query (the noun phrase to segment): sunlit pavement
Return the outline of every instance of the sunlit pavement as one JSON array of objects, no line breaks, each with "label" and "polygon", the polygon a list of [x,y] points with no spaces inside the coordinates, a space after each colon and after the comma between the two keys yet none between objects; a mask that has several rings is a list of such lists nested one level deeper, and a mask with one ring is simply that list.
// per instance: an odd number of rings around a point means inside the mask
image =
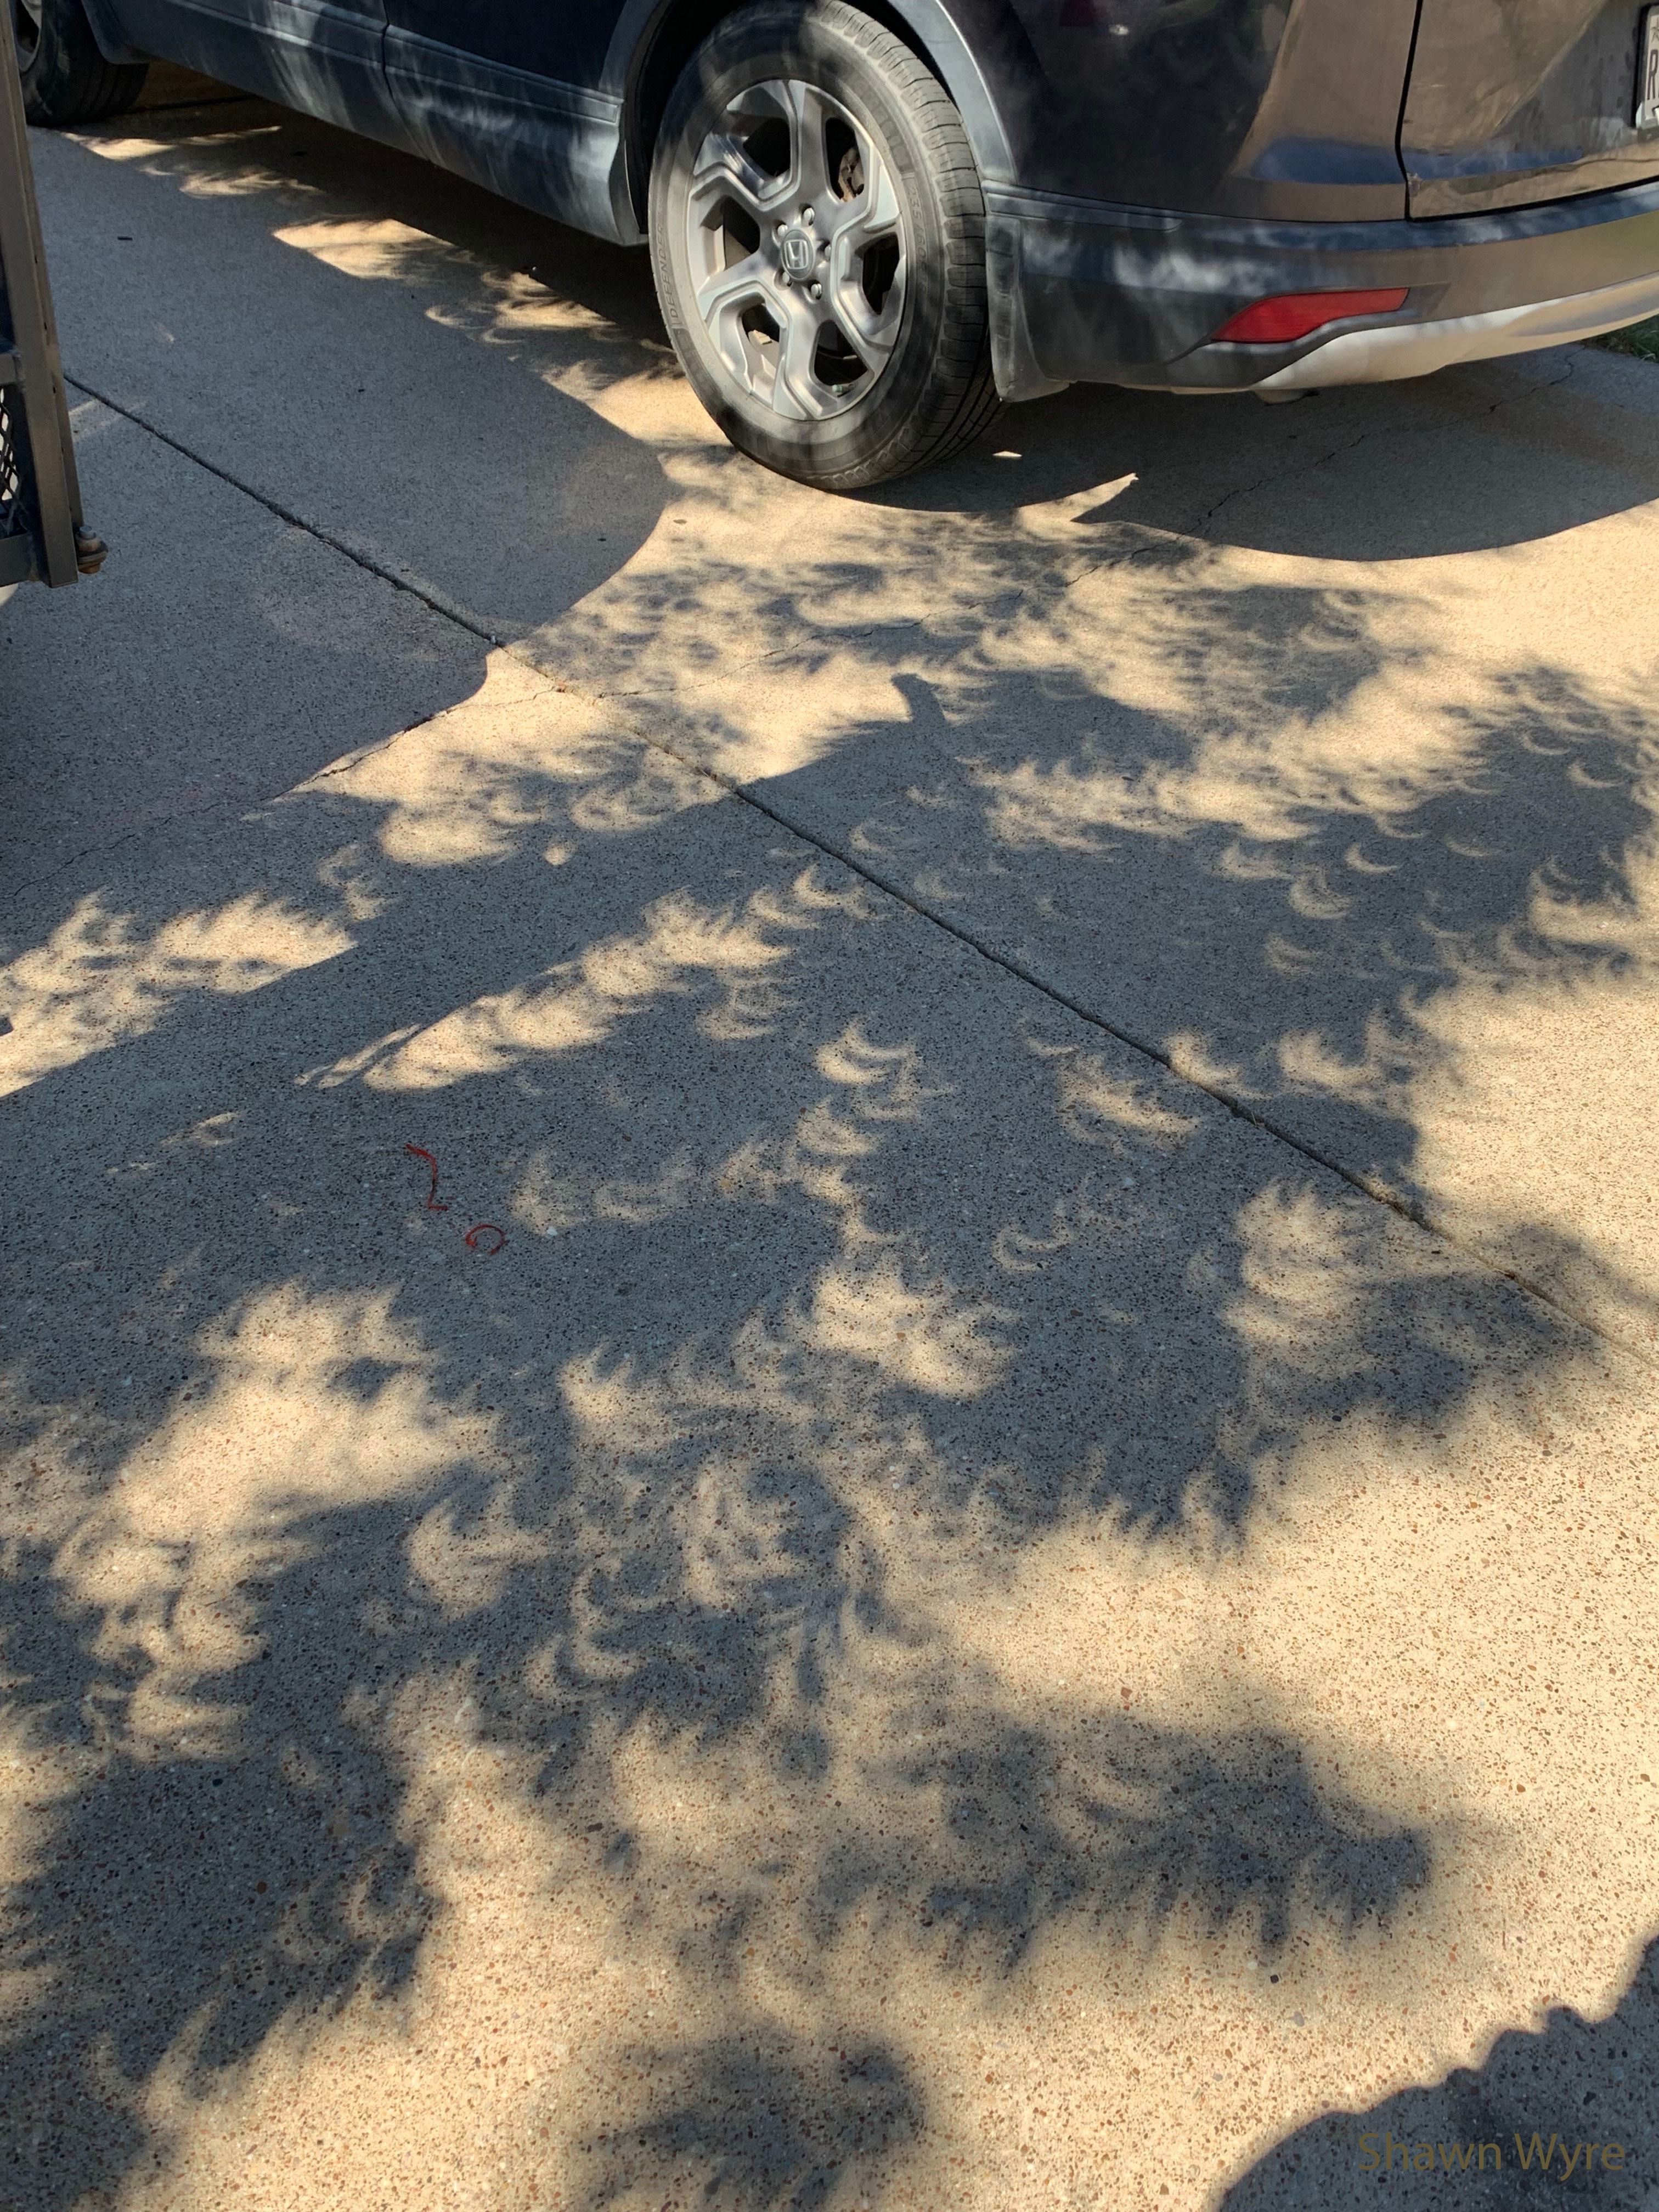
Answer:
[{"label": "sunlit pavement", "polygon": [[5,1454],[0,1591],[0,2200],[9,2208],[1065,2208],[1659,2204],[1659,1750],[1655,1714],[1659,917],[1654,630],[1659,369],[1581,350],[1274,410],[1081,391],[1009,415],[960,465],[860,501],[827,501],[761,474],[717,441],[677,377],[640,258],[574,239],[414,163],[164,76],[144,112],[34,147],[89,518],[116,549],[96,583],[0,607]]}]

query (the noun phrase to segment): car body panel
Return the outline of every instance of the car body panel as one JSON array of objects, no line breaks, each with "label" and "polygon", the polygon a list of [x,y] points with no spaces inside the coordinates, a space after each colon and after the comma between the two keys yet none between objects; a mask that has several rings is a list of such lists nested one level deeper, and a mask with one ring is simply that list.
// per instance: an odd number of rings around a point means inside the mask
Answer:
[{"label": "car body panel", "polygon": [[[956,100],[984,179],[1115,202],[1287,220],[1383,219],[1403,212],[1405,185],[1395,141],[1417,0],[884,0]],[[668,32],[673,72],[720,7],[708,0],[92,0],[106,50],[155,52],[349,126],[394,136],[401,116],[416,149],[514,198],[609,238],[640,236],[648,137],[669,87],[634,111],[652,52]],[[612,113],[591,103],[611,100],[631,150],[626,188],[618,194],[608,141]]]},{"label": "car body panel", "polygon": [[1011,396],[1033,397],[1071,381],[1094,380],[1188,392],[1252,389],[1341,333],[1334,325],[1281,347],[1215,343],[1214,334],[1239,310],[1261,298],[1306,292],[1406,289],[1404,309],[1368,323],[1380,328],[1496,314],[1534,302],[1552,303],[1638,283],[1659,271],[1659,183],[1574,198],[1534,208],[1429,222],[1277,225],[1120,207],[1009,190],[988,192],[989,242],[1001,301],[1000,384]]},{"label": "car body panel", "polygon": [[1659,131],[1635,127],[1638,36],[1644,11],[1635,0],[1425,0],[1402,118],[1401,148],[1413,215],[1434,216],[1516,207],[1625,185],[1659,176]]},{"label": "car body panel", "polygon": [[410,149],[514,201],[618,244],[637,244],[645,234],[629,195],[623,155],[622,100],[613,94],[522,69],[419,35],[393,24],[385,36],[386,78]]},{"label": "car body panel", "polygon": [[376,138],[398,140],[401,133],[381,67],[385,17],[380,0],[106,0],[96,30],[106,18],[125,51],[159,55],[246,90]]},{"label": "car body panel", "polygon": [[1295,220],[1382,219],[1405,212],[1405,184],[1395,145],[1418,0],[1014,0],[1039,66],[1036,87],[1010,86],[1008,124],[1020,180],[1036,188],[1146,207]]},{"label": "car body panel", "polygon": [[[885,0],[885,12],[932,64],[957,104],[985,185],[992,348],[999,389],[1020,399],[1080,380],[1213,392],[1300,378],[1322,348],[1353,337],[1331,367],[1382,377],[1458,346],[1499,351],[1587,327],[1612,300],[1638,299],[1659,262],[1659,185],[1624,183],[1633,169],[1659,174],[1659,136],[1633,130],[1637,0]],[[431,158],[534,209],[619,243],[640,240],[652,137],[676,74],[724,9],[715,0],[89,0],[106,50],[159,53]],[[1218,343],[1213,335],[1234,313],[1273,293],[1392,288],[1408,292],[1400,313],[1274,349]]]},{"label": "car body panel", "polygon": [[393,32],[404,32],[436,49],[447,46],[516,74],[597,89],[619,9],[617,0],[386,0],[386,15]]}]

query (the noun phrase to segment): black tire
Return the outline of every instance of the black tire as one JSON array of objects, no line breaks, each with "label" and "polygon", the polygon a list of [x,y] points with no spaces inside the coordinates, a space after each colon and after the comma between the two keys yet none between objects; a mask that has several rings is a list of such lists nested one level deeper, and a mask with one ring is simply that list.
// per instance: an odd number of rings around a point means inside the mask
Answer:
[{"label": "black tire", "polygon": [[27,121],[34,125],[61,127],[98,121],[131,108],[140,95],[147,73],[147,65],[109,62],[99,49],[80,0],[8,0]]},{"label": "black tire", "polygon": [[[956,107],[926,64],[890,32],[842,0],[761,0],[722,21],[693,57],[672,94],[656,144],[650,184],[650,241],[658,296],[672,341],[696,395],[732,444],[775,471],[823,489],[847,492],[938,464],[982,433],[999,410],[990,359],[983,201],[978,172]],[[829,200],[823,215],[799,200],[810,191]]]}]

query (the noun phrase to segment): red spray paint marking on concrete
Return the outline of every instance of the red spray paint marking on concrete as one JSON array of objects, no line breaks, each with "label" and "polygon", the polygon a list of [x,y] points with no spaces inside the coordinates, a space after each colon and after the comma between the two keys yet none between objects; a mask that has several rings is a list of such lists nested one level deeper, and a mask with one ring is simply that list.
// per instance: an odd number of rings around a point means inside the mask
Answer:
[{"label": "red spray paint marking on concrete", "polygon": [[438,1163],[434,1156],[423,1148],[407,1143],[404,1148],[406,1154],[422,1158],[428,1163],[430,1170],[430,1186],[425,1203],[427,1210],[441,1212],[448,1210],[447,1202],[439,1201],[436,1195],[439,1178]]},{"label": "red spray paint marking on concrete", "polygon": [[[507,1240],[505,1233],[497,1224],[480,1222],[466,1232],[464,1240],[468,1249],[481,1251],[484,1256],[493,1256],[503,1249]],[[438,1200],[439,1167],[435,1157],[424,1148],[412,1144],[405,1144],[404,1153],[427,1161],[430,1172],[430,1182],[425,1205],[427,1210],[440,1212],[449,1210],[447,1203]],[[478,1239],[485,1234],[496,1239],[495,1243],[480,1246]]]}]

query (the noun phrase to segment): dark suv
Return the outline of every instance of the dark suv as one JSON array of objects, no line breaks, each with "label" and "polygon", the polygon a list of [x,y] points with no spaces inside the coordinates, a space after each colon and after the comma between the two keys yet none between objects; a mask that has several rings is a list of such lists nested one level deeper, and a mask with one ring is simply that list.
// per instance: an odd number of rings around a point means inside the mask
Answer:
[{"label": "dark suv", "polygon": [[113,112],[137,97],[145,57],[161,56],[428,157],[526,205],[625,246],[649,240],[662,312],[687,376],[730,439],[772,468],[831,489],[868,485],[945,457],[981,431],[998,405],[1085,380],[1192,392],[1292,391],[1414,375],[1450,362],[1586,337],[1659,312],[1659,7],[1626,0],[11,0],[31,118],[63,125]]}]

